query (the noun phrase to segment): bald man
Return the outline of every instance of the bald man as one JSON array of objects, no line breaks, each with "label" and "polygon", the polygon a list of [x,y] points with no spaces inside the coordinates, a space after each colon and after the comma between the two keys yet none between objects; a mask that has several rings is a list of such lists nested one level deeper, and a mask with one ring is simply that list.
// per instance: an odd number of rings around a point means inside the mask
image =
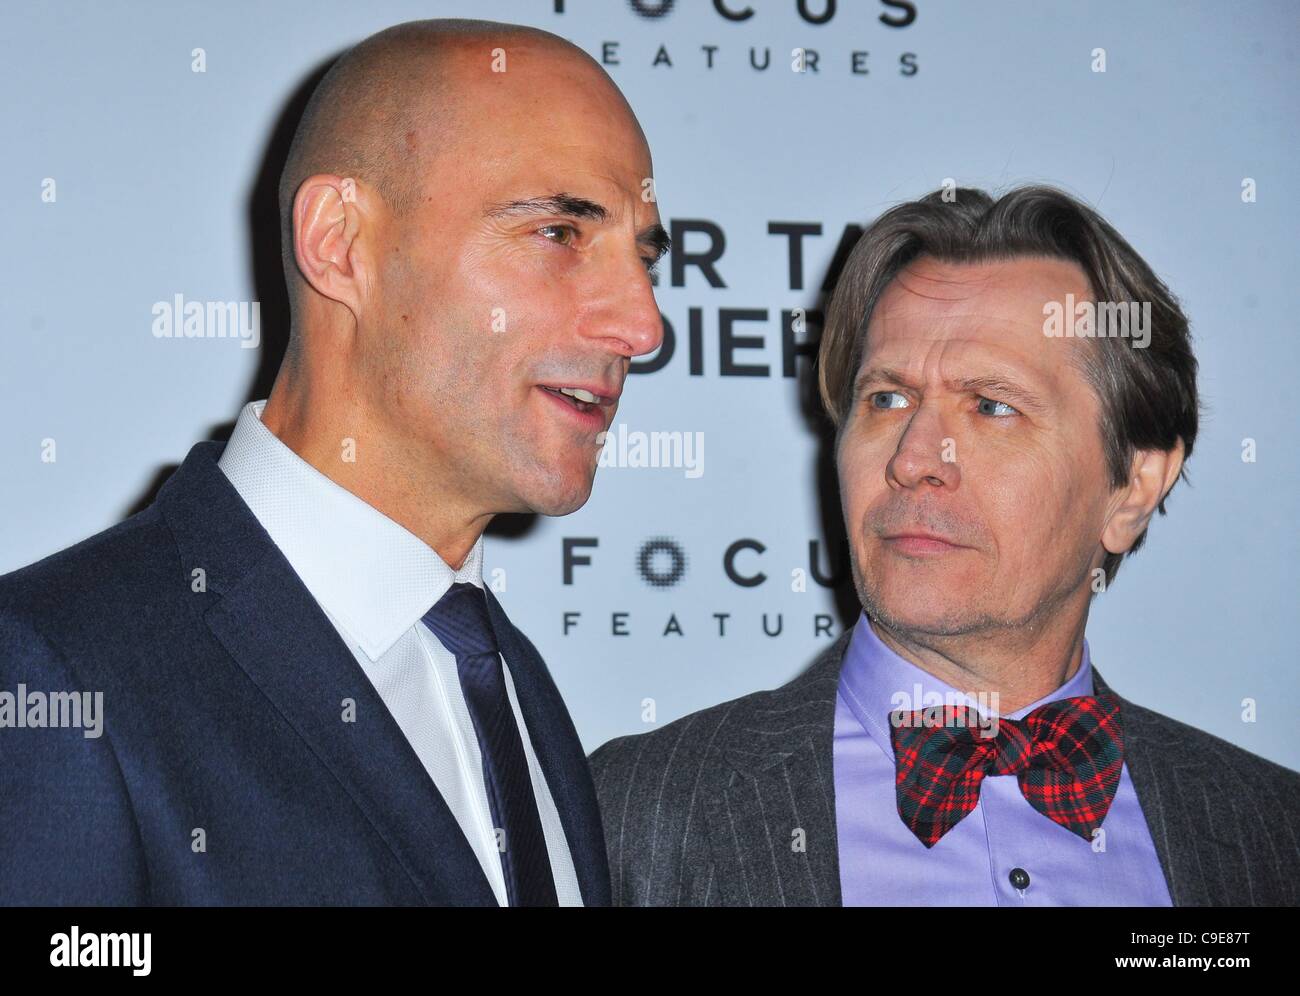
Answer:
[{"label": "bald man", "polygon": [[633,356],[657,349],[663,333],[648,271],[668,246],[652,194],[650,152],[632,111],[599,65],[571,44],[542,31],[488,22],[423,20],[385,30],[346,52],[318,85],[295,135],[280,187],[285,268],[293,310],[288,350],[269,398],[244,407],[228,443],[198,442],[145,512],[0,580],[0,902],[28,904],[347,904],[608,905],[611,890],[597,803],[581,744],[544,662],[483,583],[482,532],[496,513],[568,514],[583,505]]}]

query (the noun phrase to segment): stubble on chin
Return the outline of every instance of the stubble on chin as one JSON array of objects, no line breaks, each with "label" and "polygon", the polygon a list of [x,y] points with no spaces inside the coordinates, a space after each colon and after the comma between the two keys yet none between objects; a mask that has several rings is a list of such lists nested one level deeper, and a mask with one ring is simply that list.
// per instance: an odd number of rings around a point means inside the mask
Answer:
[{"label": "stubble on chin", "polygon": [[888,630],[901,636],[963,636],[988,627],[994,620],[972,609],[972,599],[964,599],[958,604],[950,598],[948,605],[937,605],[934,591],[919,586],[915,592],[899,591],[900,584],[897,578],[887,582],[883,579],[883,571],[877,568],[866,574],[861,567],[863,560],[855,556],[852,560],[852,573],[856,592],[866,615]]}]

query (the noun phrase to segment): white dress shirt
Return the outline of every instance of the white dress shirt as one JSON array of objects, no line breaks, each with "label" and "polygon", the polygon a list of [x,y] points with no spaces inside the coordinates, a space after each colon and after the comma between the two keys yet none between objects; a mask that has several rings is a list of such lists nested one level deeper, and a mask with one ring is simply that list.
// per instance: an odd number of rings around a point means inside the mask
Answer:
[{"label": "white dress shirt", "polygon": [[[421,620],[455,581],[483,587],[481,536],[458,571],[453,571],[427,543],[302,460],[261,422],[264,400],[245,405],[218,464],[335,627],[408,740],[475,851],[500,905],[508,903],[485,782],[479,746],[458,676],[455,657]],[[503,660],[507,691],[526,755],[560,906],[581,906],[582,899],[567,841],[550,791],[531,744],[508,667]]]}]

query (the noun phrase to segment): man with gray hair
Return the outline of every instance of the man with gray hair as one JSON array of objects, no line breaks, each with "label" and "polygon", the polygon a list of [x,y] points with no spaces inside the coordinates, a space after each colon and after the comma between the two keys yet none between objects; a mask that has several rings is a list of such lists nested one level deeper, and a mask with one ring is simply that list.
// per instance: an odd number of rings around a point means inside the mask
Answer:
[{"label": "man with gray hair", "polygon": [[198,442],[148,509],[99,535],[0,579],[0,688],[102,690],[104,736],[49,729],[0,729],[0,904],[608,905],[610,887],[597,805],[582,745],[545,663],[484,584],[482,532],[497,513],[568,514],[584,504],[632,357],[656,350],[664,334],[648,271],[668,246],[651,190],[650,151],[633,113],[602,67],[574,45],[542,30],[484,21],[435,20],[401,24],[364,40],[335,63],[316,88],[297,130],[279,186],[285,269],[294,314],[288,350],[269,398],[246,405],[228,443]]},{"label": "man with gray hair", "polygon": [[652,732],[610,741],[591,756],[608,845],[615,903],[633,905],[1294,905],[1300,902],[1300,774],[1118,696],[1093,664],[1084,633],[1092,599],[1114,581],[1122,559],[1137,550],[1184,468],[1198,431],[1196,368],[1185,318],[1171,293],[1120,235],[1090,208],[1052,187],[1023,187],[996,199],[970,188],[936,193],[888,211],[866,230],[845,264],[830,303],[818,360],[822,400],[836,427],[835,455],[861,616],[803,675],[786,685],[699,711]]}]

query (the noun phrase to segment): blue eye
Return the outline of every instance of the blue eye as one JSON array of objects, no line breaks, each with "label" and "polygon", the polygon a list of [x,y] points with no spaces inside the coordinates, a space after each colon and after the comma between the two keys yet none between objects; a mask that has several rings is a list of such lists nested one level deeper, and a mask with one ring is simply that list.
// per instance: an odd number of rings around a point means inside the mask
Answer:
[{"label": "blue eye", "polygon": [[[1019,412],[1011,406],[1003,402],[981,397],[979,402],[980,406],[980,410],[982,414],[996,415],[1019,414]],[[989,411],[983,407],[986,404],[997,407],[999,405],[1002,410]]]},{"label": "blue eye", "polygon": [[878,399],[885,398],[895,398],[899,399],[905,403],[906,399],[897,392],[883,391],[873,393],[868,397],[872,407],[879,409],[886,409],[902,407],[905,405],[892,404],[890,403],[880,404]]}]

